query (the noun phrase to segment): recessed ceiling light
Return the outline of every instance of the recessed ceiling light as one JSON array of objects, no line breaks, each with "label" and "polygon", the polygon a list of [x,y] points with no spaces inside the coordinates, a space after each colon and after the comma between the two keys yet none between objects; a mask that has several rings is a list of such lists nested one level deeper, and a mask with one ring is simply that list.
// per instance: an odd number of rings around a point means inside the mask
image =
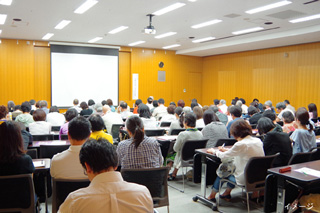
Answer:
[{"label": "recessed ceiling light", "polygon": [[81,14],[82,14],[88,10],[96,4],[99,2],[96,0],[88,0],[85,2],[79,7],[74,11],[74,13]]},{"label": "recessed ceiling light", "polygon": [[215,39],[215,37],[208,37],[204,38],[191,41],[194,43],[198,43],[211,40]]},{"label": "recessed ceiling light", "polygon": [[248,33],[263,30],[261,29],[265,29],[261,27],[254,27],[256,28],[251,28],[243,30],[232,32],[232,34],[236,35]]},{"label": "recessed ceiling light", "polygon": [[190,2],[196,2],[198,0],[187,0]]},{"label": "recessed ceiling light", "polygon": [[8,6],[12,4],[12,0],[0,0],[0,4],[3,5],[7,5]]},{"label": "recessed ceiling light", "polygon": [[2,30],[0,30],[0,35],[2,32]]},{"label": "recessed ceiling light", "polygon": [[316,19],[320,18],[320,14],[318,14],[314,15],[305,17],[292,20],[288,21],[292,23],[297,23],[307,21]]},{"label": "recessed ceiling light", "polygon": [[128,44],[128,46],[135,46],[139,44],[145,43],[145,41],[139,41],[135,42]]},{"label": "recessed ceiling light", "polygon": [[88,43],[93,43],[102,39],[104,38],[100,37],[96,37],[96,38],[89,40]]},{"label": "recessed ceiling light", "polygon": [[163,49],[168,49],[181,46],[182,45],[176,44],[172,44],[174,45],[171,45],[163,47]]},{"label": "recessed ceiling light", "polygon": [[177,34],[176,32],[169,32],[167,33],[162,34],[154,37],[156,38],[157,39],[158,39],[170,36]]},{"label": "recessed ceiling light", "polygon": [[114,34],[124,30],[128,28],[128,26],[121,26],[117,28],[110,31],[109,30],[109,34]]},{"label": "recessed ceiling light", "polygon": [[69,20],[63,20],[54,28],[57,29],[62,29],[66,26],[72,21]]},{"label": "recessed ceiling light", "polygon": [[174,10],[186,5],[187,4],[183,3],[178,2],[169,6],[159,10],[151,14],[159,16]]},{"label": "recessed ceiling light", "polygon": [[54,34],[52,33],[48,33],[41,39],[45,40],[49,40]]},{"label": "recessed ceiling light", "polygon": [[7,16],[6,14],[0,14],[0,23],[1,25],[5,23]]},{"label": "recessed ceiling light", "polygon": [[268,10],[279,7],[287,5],[293,3],[290,1],[285,0],[283,1],[282,1],[275,3],[267,5],[253,9],[246,11],[245,12],[245,13],[252,14]]},{"label": "recessed ceiling light", "polygon": [[221,22],[222,22],[222,20],[216,19],[206,22],[191,26],[191,28],[197,29],[200,28],[211,25]]}]

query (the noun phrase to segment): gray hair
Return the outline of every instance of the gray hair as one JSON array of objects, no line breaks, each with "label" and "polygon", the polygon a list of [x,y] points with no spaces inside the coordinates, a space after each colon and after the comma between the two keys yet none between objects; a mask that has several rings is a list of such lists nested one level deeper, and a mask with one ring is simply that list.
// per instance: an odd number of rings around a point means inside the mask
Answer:
[{"label": "gray hair", "polygon": [[269,100],[265,102],[265,106],[266,105],[270,107],[272,107],[272,102]]},{"label": "gray hair", "polygon": [[279,109],[285,109],[286,107],[285,103],[284,102],[280,102],[276,104],[276,108]]},{"label": "gray hair", "polygon": [[226,104],[226,101],[223,99],[221,99],[220,102],[220,104]]},{"label": "gray hair", "polygon": [[239,99],[236,103],[237,106],[241,107],[242,105],[242,101],[240,100]]},{"label": "gray hair", "polygon": [[102,112],[102,104],[100,103],[96,103],[94,106],[95,111],[100,112]]},{"label": "gray hair", "polygon": [[191,107],[186,106],[186,107],[183,108],[183,112],[186,114],[187,113],[192,112]]}]

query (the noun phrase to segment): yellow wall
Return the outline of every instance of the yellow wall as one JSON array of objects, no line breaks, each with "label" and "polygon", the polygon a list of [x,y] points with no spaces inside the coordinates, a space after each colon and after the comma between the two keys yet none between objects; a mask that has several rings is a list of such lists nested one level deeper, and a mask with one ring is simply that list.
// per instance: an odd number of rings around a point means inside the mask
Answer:
[{"label": "yellow wall", "polygon": [[268,100],[272,101],[274,106],[279,102],[286,99],[290,100],[291,104],[297,108],[302,106],[306,107],[309,103],[313,102],[319,106],[320,102],[319,81],[320,83],[320,42],[314,43],[275,48],[229,54],[207,57],[203,58],[203,83],[202,88],[203,104],[211,104],[214,98],[222,99],[226,99],[228,106],[234,97],[244,98],[249,104],[256,97],[263,103]]}]

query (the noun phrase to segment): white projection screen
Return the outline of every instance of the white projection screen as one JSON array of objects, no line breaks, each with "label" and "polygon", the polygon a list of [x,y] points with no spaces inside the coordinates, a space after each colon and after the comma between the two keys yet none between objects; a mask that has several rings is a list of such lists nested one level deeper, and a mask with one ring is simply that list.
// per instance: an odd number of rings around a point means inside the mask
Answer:
[{"label": "white projection screen", "polygon": [[118,59],[119,53],[118,49],[90,47],[57,45],[51,45],[51,104],[59,107],[60,108],[68,108],[73,106],[73,100],[78,99],[80,103],[83,101],[88,102],[89,99],[93,99],[96,103],[104,100],[111,99],[114,105],[118,105],[119,93],[119,82]]}]

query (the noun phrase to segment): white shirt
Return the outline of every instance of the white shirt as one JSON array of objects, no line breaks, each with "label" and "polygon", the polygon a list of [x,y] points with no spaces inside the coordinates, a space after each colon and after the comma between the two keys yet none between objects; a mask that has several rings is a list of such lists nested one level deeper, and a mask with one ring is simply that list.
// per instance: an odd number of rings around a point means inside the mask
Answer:
[{"label": "white shirt", "polygon": [[102,118],[109,134],[111,134],[111,129],[113,124],[122,124],[124,123],[120,114],[113,112],[107,112],[109,113],[105,114]]},{"label": "white shirt", "polygon": [[64,115],[57,112],[52,112],[46,115],[48,116],[46,118],[47,122],[51,124],[51,126],[62,126],[65,122],[65,117]]},{"label": "white shirt", "polygon": [[167,107],[166,107],[162,104],[160,105],[154,109],[152,116],[153,116],[154,118],[155,116],[158,121],[160,117],[164,117],[163,116],[168,114],[167,109]]},{"label": "white shirt", "polygon": [[95,176],[88,187],[80,189],[74,192],[70,193],[64,202],[60,207],[58,212],[64,213],[66,212],[83,213],[87,213],[91,212],[96,213],[125,213],[129,212],[142,213],[153,213],[153,202],[149,190],[144,186],[124,181],[120,172],[105,172]]},{"label": "white shirt", "polygon": [[205,126],[205,124],[203,118],[196,120],[196,128],[204,128]]},{"label": "white shirt", "polygon": [[228,151],[224,152],[217,151],[216,156],[223,160],[224,159],[233,157],[234,159],[234,164],[236,168],[234,174],[236,181],[236,183],[240,185],[244,185],[245,184],[244,175],[244,170],[250,158],[253,157],[264,156],[263,144],[261,140],[257,138],[249,136],[247,136],[233,145]]},{"label": "white shirt", "polygon": [[146,105],[148,106],[150,110],[153,108],[153,104],[151,103],[152,104],[147,103]]},{"label": "white shirt", "polygon": [[227,112],[228,106],[226,104],[222,104],[224,105],[219,106],[219,108],[225,115]]},{"label": "white shirt", "polygon": [[120,114],[123,119],[126,119],[134,114],[131,112],[130,111],[130,110],[131,109],[124,111],[120,112]]},{"label": "white shirt", "polygon": [[165,121],[169,122],[172,121],[177,120],[176,116],[173,114],[166,114],[168,115],[164,115],[161,119],[161,121]]},{"label": "white shirt", "polygon": [[78,113],[80,113],[82,109],[77,105],[74,106],[70,108],[72,108],[76,109]]},{"label": "white shirt", "polygon": [[277,117],[281,120],[282,118],[283,113],[287,111],[291,112],[295,118],[294,112],[291,110],[286,108],[284,109],[279,113]]},{"label": "white shirt", "polygon": [[79,154],[82,146],[80,145],[76,145],[78,146],[71,145],[68,149],[64,151],[53,156],[51,163],[51,167],[50,170],[51,176],[57,179],[57,178],[68,179],[88,179],[88,177],[84,174],[84,170],[80,162],[79,158]]},{"label": "white shirt", "polygon": [[248,113],[248,107],[246,105],[242,104],[241,109],[242,107],[242,113]]},{"label": "white shirt", "polygon": [[142,122],[143,120],[144,129],[157,129],[158,127],[158,123],[154,117],[149,118],[145,118],[141,117]]},{"label": "white shirt", "polygon": [[41,135],[50,134],[51,132],[51,124],[45,121],[35,121],[37,122],[30,123],[29,126],[29,131],[31,135]]}]

